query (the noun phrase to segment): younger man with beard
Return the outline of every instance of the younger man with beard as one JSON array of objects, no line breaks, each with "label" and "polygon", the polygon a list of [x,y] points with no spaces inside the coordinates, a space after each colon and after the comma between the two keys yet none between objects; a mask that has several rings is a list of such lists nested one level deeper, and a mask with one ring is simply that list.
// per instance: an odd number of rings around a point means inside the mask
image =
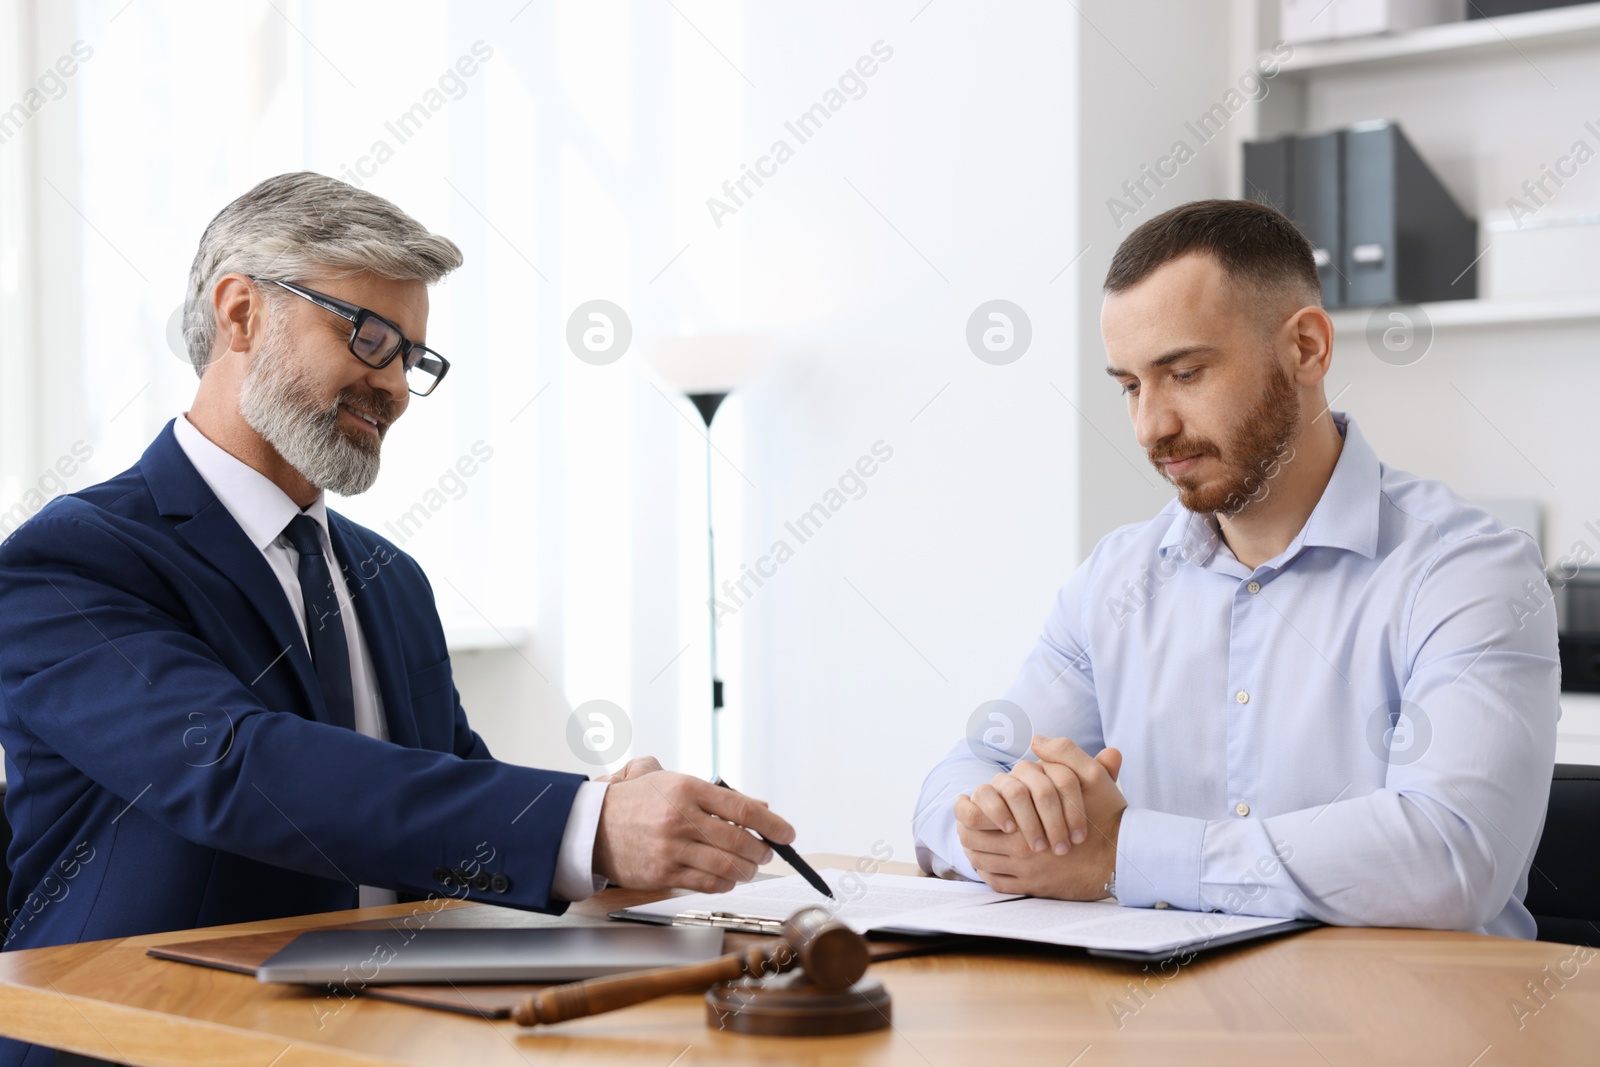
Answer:
[{"label": "younger man with beard", "polygon": [[913,822],[921,865],[939,875],[983,880],[999,891],[1084,900],[1114,896],[1123,904],[1315,919],[1337,924],[1437,927],[1532,938],[1536,926],[1522,902],[1552,775],[1559,675],[1554,614],[1537,544],[1433,483],[1382,465],[1349,416],[1330,410],[1322,388],[1334,342],[1309,244],[1280,213],[1248,201],[1188,203],[1144,223],[1121,245],[1109,269],[1101,323],[1111,377],[1123,387],[1138,442],[1179,494],[1154,520],[1111,532],[1061,590],[1039,640],[1005,695],[1001,723],[982,721],[927,777]]},{"label": "younger man with beard", "polygon": [[[0,740],[6,755],[6,813],[14,829],[6,949],[99,939],[392,902],[399,893],[444,894],[556,913],[604,885],[724,891],[751,877],[770,849],[749,830],[786,843],[793,829],[759,802],[639,758],[607,781],[496,762],[463,713],[429,585],[416,563],[389,542],[326,508],[324,490],[355,495],[373,484],[389,426],[442,380],[449,364],[425,344],[429,286],[462,262],[459,250],[381,198],[320,175],[303,173],[269,179],[224,209],[204,231],[191,273],[184,332],[201,383],[190,411],[173,419],[128,472],[49,505],[0,547]],[[21,1058],[20,1046],[0,1041],[0,1063]]]}]

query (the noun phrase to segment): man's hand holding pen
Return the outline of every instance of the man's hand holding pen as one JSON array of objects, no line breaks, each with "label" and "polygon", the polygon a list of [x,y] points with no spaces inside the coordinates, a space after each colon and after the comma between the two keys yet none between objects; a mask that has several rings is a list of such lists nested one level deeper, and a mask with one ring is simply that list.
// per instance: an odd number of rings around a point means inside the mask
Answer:
[{"label": "man's hand holding pen", "polygon": [[637,889],[683,888],[705,892],[725,892],[754,876],[759,865],[773,858],[765,838],[777,844],[789,844],[795,837],[794,828],[759,801],[692,776],[649,768],[637,759],[609,778],[593,850],[593,870],[612,884]]},{"label": "man's hand holding pen", "polygon": [[1038,761],[1024,760],[968,795],[959,796],[954,809],[961,844],[977,872],[995,891],[1076,900],[1099,900],[1115,869],[1118,831],[1126,802],[1115,782],[1121,766],[1121,752],[1109,747],[1092,758],[1069,739],[1034,737],[1031,748]]}]

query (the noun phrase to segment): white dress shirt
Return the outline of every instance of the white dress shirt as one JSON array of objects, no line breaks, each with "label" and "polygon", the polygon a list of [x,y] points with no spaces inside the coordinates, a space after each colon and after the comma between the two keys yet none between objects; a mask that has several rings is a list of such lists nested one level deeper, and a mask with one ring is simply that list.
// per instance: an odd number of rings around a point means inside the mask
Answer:
[{"label": "white dress shirt", "polygon": [[926,869],[947,876],[978,877],[958,838],[952,804],[1022,756],[1032,733],[1071,738],[1091,754],[1113,745],[1124,755],[1119,781],[1128,803],[1117,844],[1115,892],[1122,904],[1316,919],[1335,924],[1451,928],[1528,938],[1536,926],[1522,902],[1547,805],[1559,711],[1555,613],[1536,542],[1463,501],[1442,484],[1384,466],[1347,415],[1333,413],[1345,443],[1330,480],[1304,527],[1280,555],[1252,569],[1230,552],[1213,517],[1190,513],[1174,500],[1152,521],[1124,527],[1106,536],[1061,591],[1041,636],[1004,696],[1026,716],[1022,723],[981,722],[927,778],[914,821],[918,858]]},{"label": "white dress shirt", "polygon": [[[184,416],[174,420],[174,437],[205,482],[263,556],[282,587],[302,635],[306,640],[305,609],[298,574],[298,554],[283,533],[300,509],[275,483],[203,436]],[[606,784],[600,781],[580,784],[563,834],[552,891],[556,898],[569,901],[582,900],[604,886],[604,880],[592,874],[592,851]],[[340,565],[329,568],[336,578],[334,587],[350,657],[355,724],[358,733],[384,741],[388,737],[380,687]],[[326,558],[337,561],[329,536],[325,500],[321,494],[304,512],[316,522]],[[364,907],[396,903],[396,893],[388,888],[359,886],[359,905]]]}]

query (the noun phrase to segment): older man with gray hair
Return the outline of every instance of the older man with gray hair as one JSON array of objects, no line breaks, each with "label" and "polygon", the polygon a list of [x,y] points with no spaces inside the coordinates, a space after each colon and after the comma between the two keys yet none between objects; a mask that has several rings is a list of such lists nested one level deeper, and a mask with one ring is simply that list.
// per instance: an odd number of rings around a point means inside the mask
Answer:
[{"label": "older man with gray hair", "polygon": [[374,484],[385,435],[415,397],[434,392],[450,363],[426,344],[430,285],[461,264],[460,250],[378,196],[313,173],[269,178],[221,211],[202,235],[185,304],[184,333],[200,382],[192,407],[169,422],[136,465],[106,482],[53,502],[0,546],[0,741],[6,753],[7,813],[15,831],[5,948],[21,948],[346,908],[438,893],[556,913],[605,884],[721,891],[751,877],[770,852],[754,832],[787,843],[794,831],[759,802],[640,758],[606,781],[496,762],[465,719],[430,588],[418,564],[388,541],[327,508],[323,493],[358,494]]}]

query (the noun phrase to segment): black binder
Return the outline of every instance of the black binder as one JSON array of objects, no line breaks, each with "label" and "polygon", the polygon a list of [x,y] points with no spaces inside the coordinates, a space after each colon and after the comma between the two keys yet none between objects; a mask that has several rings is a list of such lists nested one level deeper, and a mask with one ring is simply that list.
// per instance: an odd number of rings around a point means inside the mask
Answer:
[{"label": "black binder", "polygon": [[1395,123],[1385,121],[1357,125],[1344,132],[1344,246],[1341,269],[1346,281],[1346,303],[1358,306],[1474,298],[1476,294],[1477,223],[1461,209]]},{"label": "black binder", "polygon": [[1292,219],[1311,244],[1322,285],[1324,307],[1364,306],[1476,297],[1477,225],[1455,202],[1395,123],[1385,120],[1314,135],[1290,135],[1244,145],[1244,196],[1276,207]]},{"label": "black binder", "polygon": [[1244,144],[1244,169],[1245,197],[1274,208],[1292,219],[1295,215],[1292,193],[1291,173],[1295,138],[1291,135],[1285,135],[1274,139]]},{"label": "black binder", "polygon": [[1244,197],[1272,206],[1290,218],[1310,242],[1322,286],[1324,307],[1339,307],[1345,299],[1341,267],[1341,132],[1310,136],[1284,135],[1275,139],[1244,143]]},{"label": "black binder", "polygon": [[1342,185],[1344,145],[1344,131],[1335,131],[1297,137],[1294,148],[1292,173],[1294,220],[1310,242],[1322,284],[1324,307],[1341,307],[1350,301],[1343,269],[1344,249]]}]

